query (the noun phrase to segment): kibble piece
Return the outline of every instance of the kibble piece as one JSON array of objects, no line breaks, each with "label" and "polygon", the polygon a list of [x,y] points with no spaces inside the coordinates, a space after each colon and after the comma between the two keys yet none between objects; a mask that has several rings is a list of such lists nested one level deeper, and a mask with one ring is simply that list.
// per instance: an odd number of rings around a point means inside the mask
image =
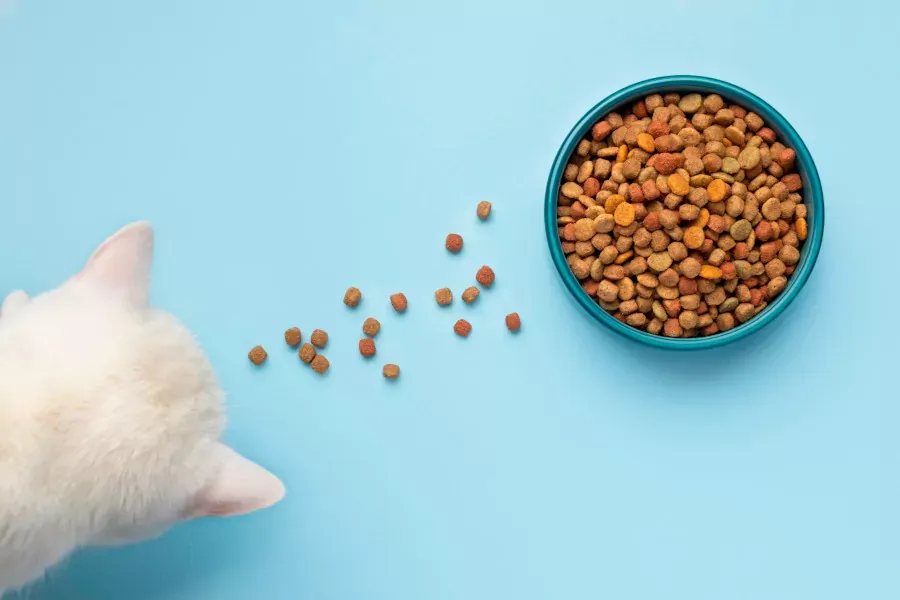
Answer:
[{"label": "kibble piece", "polygon": [[364,322],[362,328],[363,332],[368,336],[373,337],[377,335],[380,329],[380,323],[376,318],[368,317]]},{"label": "kibble piece", "polygon": [[310,343],[306,343],[301,346],[298,354],[300,359],[306,364],[310,364],[315,357],[317,353],[314,347]]},{"label": "kibble piece", "polygon": [[462,250],[463,246],[463,239],[460,235],[453,233],[447,235],[446,242],[446,249],[452,253],[458,253]]},{"label": "kibble piece", "polygon": [[617,206],[614,217],[616,224],[624,227],[630,225],[635,220],[635,210],[634,205],[624,202]]},{"label": "kibble piece", "polygon": [[400,373],[400,369],[398,365],[392,364],[386,364],[383,368],[383,375],[385,378],[393,380],[398,378]]},{"label": "kibble piece", "polygon": [[462,297],[463,301],[467,304],[472,304],[476,300],[480,293],[480,291],[476,286],[471,286],[462,292]]},{"label": "kibble piece", "polygon": [[330,364],[328,360],[322,354],[317,354],[312,360],[310,364],[313,370],[317,373],[321,375],[325,373],[329,368]]},{"label": "kibble piece", "polygon": [[316,328],[313,332],[310,338],[311,343],[318,348],[323,348],[327,345],[328,339],[328,334],[324,331]]},{"label": "kibble piece", "polygon": [[455,323],[454,328],[455,333],[461,337],[466,338],[470,334],[472,327],[470,323],[464,319],[460,319]]},{"label": "kibble piece", "polygon": [[407,311],[408,303],[407,299],[403,293],[397,293],[390,296],[390,301],[393,308],[396,312],[401,313]]},{"label": "kibble piece", "polygon": [[708,200],[713,203],[720,202],[724,199],[727,192],[728,186],[722,179],[714,179],[707,187]]},{"label": "kibble piece", "polygon": [[249,359],[254,365],[258,366],[262,364],[267,358],[267,353],[262,346],[256,346],[250,350],[248,354]]},{"label": "kibble piece", "polygon": [[294,347],[298,346],[301,342],[302,338],[301,330],[297,327],[293,327],[285,331],[284,337],[286,342],[289,346]]},{"label": "kibble piece", "polygon": [[344,302],[348,307],[353,308],[357,307],[360,301],[362,296],[361,292],[358,288],[354,287],[349,287],[345,293]]},{"label": "kibble piece", "polygon": [[442,306],[446,306],[452,304],[453,296],[451,290],[448,288],[440,288],[435,293],[435,298],[438,305]]},{"label": "kibble piece", "polygon": [[362,356],[368,358],[375,355],[376,351],[374,340],[370,338],[363,338],[359,340],[359,350]]},{"label": "kibble piece", "polygon": [[495,279],[495,275],[493,271],[490,267],[485,265],[481,267],[478,271],[476,275],[476,281],[485,287],[491,287]]},{"label": "kibble piece", "polygon": [[520,318],[517,313],[511,313],[506,316],[505,320],[508,329],[513,332],[519,331],[521,325]]},{"label": "kibble piece", "polygon": [[483,201],[478,204],[477,209],[477,215],[479,219],[483,221],[487,219],[491,215],[492,203],[485,201]]}]

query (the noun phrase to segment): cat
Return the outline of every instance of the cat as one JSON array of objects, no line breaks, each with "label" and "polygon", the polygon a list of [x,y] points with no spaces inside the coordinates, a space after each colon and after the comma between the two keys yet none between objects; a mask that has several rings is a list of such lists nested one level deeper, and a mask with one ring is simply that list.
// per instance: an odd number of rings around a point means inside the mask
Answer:
[{"label": "cat", "polygon": [[19,290],[8,295],[0,308],[0,593],[29,584],[79,547],[128,543],[157,535],[176,523],[198,517],[239,515],[268,507],[284,498],[284,485],[273,475],[220,442],[225,424],[224,397],[206,356],[188,331],[171,316],[148,305],[154,236],[149,223],[127,225],[98,248],[82,271],[58,288],[32,298]]}]

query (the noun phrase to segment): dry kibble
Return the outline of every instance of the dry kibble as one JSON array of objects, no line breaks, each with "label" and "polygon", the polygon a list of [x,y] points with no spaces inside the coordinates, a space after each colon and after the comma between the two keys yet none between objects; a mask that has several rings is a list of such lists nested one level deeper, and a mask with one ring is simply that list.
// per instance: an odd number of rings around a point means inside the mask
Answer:
[{"label": "dry kibble", "polygon": [[398,365],[392,364],[386,364],[383,368],[383,375],[385,378],[393,380],[398,378],[400,374],[400,369]]},{"label": "dry kibble", "polygon": [[466,338],[470,334],[472,327],[470,323],[464,319],[460,319],[455,323],[454,328],[455,333],[461,337]]},{"label": "dry kibble", "polygon": [[463,247],[463,239],[460,235],[453,233],[447,235],[445,248],[452,253],[457,253],[461,251]]},{"label": "dry kibble", "polygon": [[310,343],[306,343],[301,346],[298,354],[300,359],[306,364],[310,364],[316,355],[317,353],[314,347]]},{"label": "dry kibble", "polygon": [[477,209],[477,215],[480,220],[484,221],[490,216],[492,208],[492,203],[485,201],[483,201],[478,204]]},{"label": "dry kibble", "polygon": [[294,327],[285,331],[284,337],[286,342],[289,346],[294,347],[298,346],[301,342],[302,338],[302,334],[299,328]]},{"label": "dry kibble", "polygon": [[380,329],[380,324],[378,320],[374,318],[370,317],[364,321],[362,328],[363,332],[368,336],[373,337],[377,335]]},{"label": "dry kibble", "polygon": [[397,293],[390,296],[390,301],[393,308],[396,312],[400,313],[405,312],[408,306],[407,299],[403,293]]},{"label": "dry kibble", "polygon": [[493,271],[490,267],[486,266],[482,266],[478,271],[476,275],[476,281],[485,287],[491,287],[495,279],[495,275]]},{"label": "dry kibble", "polygon": [[350,287],[345,293],[344,299],[344,303],[349,307],[353,308],[357,307],[360,301],[362,296],[361,292],[358,288],[354,287]]},{"label": "dry kibble", "polygon": [[446,306],[451,304],[453,299],[452,291],[448,288],[440,288],[435,293],[435,298],[438,305],[442,306]]},{"label": "dry kibble", "polygon": [[505,322],[507,327],[510,331],[515,332],[519,330],[521,326],[520,318],[518,313],[511,313],[506,316]]},{"label": "dry kibble", "polygon": [[248,354],[249,359],[254,365],[258,366],[262,364],[267,358],[267,353],[262,346],[256,346],[250,350]]},{"label": "dry kibble", "polygon": [[374,340],[368,338],[364,338],[359,340],[359,350],[362,356],[367,358],[375,355],[376,351]]},{"label": "dry kibble", "polygon": [[462,292],[462,297],[463,301],[467,304],[471,304],[479,297],[480,291],[477,287],[471,286]]},{"label": "dry kibble", "polygon": [[311,335],[310,340],[313,345],[318,348],[323,348],[327,345],[328,339],[328,334],[324,331],[319,329],[315,329]]},{"label": "dry kibble", "polygon": [[325,373],[329,368],[330,364],[328,360],[322,354],[317,354],[311,361],[310,365],[315,372],[321,375]]},{"label": "dry kibble", "polygon": [[796,151],[784,145],[758,115],[715,94],[671,93],[650,95],[631,104],[628,113],[611,113],[594,125],[588,137],[579,141],[559,183],[557,226],[566,261],[588,297],[621,322],[654,335],[688,337],[716,335],[753,319],[786,287],[800,259],[803,244],[809,235],[808,212],[803,196],[804,182],[797,169]]}]

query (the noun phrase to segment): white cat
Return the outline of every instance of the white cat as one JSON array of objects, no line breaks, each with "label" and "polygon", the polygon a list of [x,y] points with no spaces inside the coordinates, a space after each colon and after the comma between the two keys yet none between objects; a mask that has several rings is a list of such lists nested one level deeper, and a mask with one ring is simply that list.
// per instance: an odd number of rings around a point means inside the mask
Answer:
[{"label": "white cat", "polygon": [[218,442],[225,424],[223,396],[208,361],[192,335],[172,317],[148,306],[148,290],[154,235],[149,224],[137,223],[123,228],[96,251],[83,270],[59,288],[30,299],[22,291],[9,294],[0,310],[0,592],[28,584],[78,547],[133,541],[157,534],[176,522],[198,517],[236,515],[267,507],[282,499],[285,490],[278,478]]}]

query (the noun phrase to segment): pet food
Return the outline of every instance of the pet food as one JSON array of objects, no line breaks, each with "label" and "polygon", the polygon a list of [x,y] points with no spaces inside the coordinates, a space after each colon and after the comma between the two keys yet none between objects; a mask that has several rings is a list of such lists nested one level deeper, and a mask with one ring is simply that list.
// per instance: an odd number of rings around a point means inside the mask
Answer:
[{"label": "pet food", "polygon": [[383,368],[383,376],[388,379],[397,379],[400,373],[400,369],[398,365],[392,364],[386,364]]},{"label": "pet food", "polygon": [[248,354],[249,359],[253,364],[258,366],[262,364],[267,358],[267,353],[262,346],[255,346]]},{"label": "pet food", "polygon": [[362,328],[363,332],[368,336],[373,337],[377,335],[380,329],[380,325],[379,321],[374,318],[370,317],[364,321]]},{"label": "pet food", "polygon": [[455,323],[454,328],[455,333],[461,337],[465,338],[468,337],[472,329],[471,325],[467,320],[461,319]]},{"label": "pet food", "polygon": [[491,213],[492,206],[490,202],[483,201],[478,204],[477,209],[477,215],[479,219],[483,221],[488,219]]},{"label": "pet food", "polygon": [[407,311],[408,304],[406,296],[402,293],[397,293],[390,296],[390,301],[393,308],[396,312],[401,313]]},{"label": "pet food", "polygon": [[302,338],[301,330],[297,327],[293,327],[285,331],[284,337],[286,342],[289,346],[294,347],[298,346],[301,342]]},{"label": "pet food", "polygon": [[462,250],[463,246],[463,239],[460,235],[453,233],[447,235],[445,246],[447,250],[454,254],[458,253]]},{"label": "pet food", "polygon": [[312,360],[310,364],[313,370],[317,373],[321,375],[325,373],[329,369],[330,365],[329,361],[322,354],[317,354]]},{"label": "pet food", "polygon": [[310,338],[311,343],[316,347],[321,349],[327,345],[328,339],[328,334],[324,331],[316,328],[313,332]]},{"label": "pet food", "polygon": [[478,271],[476,275],[476,281],[485,287],[491,287],[495,279],[495,275],[492,269],[488,266],[482,266]]},{"label": "pet food", "polygon": [[367,357],[375,356],[376,349],[374,341],[370,338],[363,338],[359,340],[359,350],[362,356]]},{"label": "pet food", "polygon": [[310,343],[306,343],[301,346],[298,354],[300,359],[306,364],[310,364],[317,354],[315,349]]},{"label": "pet food", "polygon": [[472,304],[479,297],[480,291],[477,287],[471,286],[465,290],[462,294],[462,298],[464,302],[468,304]]},{"label": "pet food", "polygon": [[438,305],[442,306],[446,306],[452,304],[453,296],[451,290],[448,288],[441,288],[435,292],[435,298]]},{"label": "pet food", "polygon": [[358,305],[362,297],[361,291],[357,288],[351,286],[346,292],[343,300],[346,305],[351,308],[356,308]]},{"label": "pet food", "polygon": [[515,332],[519,330],[521,326],[520,318],[517,313],[511,313],[506,316],[506,325],[509,331]]}]

